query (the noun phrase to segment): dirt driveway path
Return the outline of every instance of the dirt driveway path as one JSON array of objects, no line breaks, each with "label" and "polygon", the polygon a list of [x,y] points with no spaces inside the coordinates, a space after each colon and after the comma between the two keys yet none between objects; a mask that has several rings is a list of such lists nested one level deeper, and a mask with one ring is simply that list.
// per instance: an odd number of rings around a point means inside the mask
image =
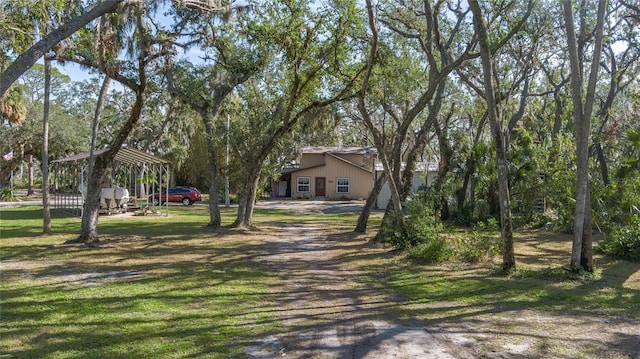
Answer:
[{"label": "dirt driveway path", "polygon": [[[271,252],[260,256],[256,260],[278,271],[286,286],[278,290],[282,309],[280,318],[284,331],[282,335],[264,338],[244,351],[249,358],[432,358],[436,359],[457,358],[474,358],[474,340],[455,333],[444,333],[436,329],[419,326],[405,326],[394,323],[394,318],[389,318],[388,309],[401,299],[391,297],[356,269],[349,267],[341,257],[353,244],[331,239],[326,228],[289,224],[278,228],[268,239]],[[304,211],[353,211],[353,205],[343,204],[329,207],[315,206],[306,206]]]}]

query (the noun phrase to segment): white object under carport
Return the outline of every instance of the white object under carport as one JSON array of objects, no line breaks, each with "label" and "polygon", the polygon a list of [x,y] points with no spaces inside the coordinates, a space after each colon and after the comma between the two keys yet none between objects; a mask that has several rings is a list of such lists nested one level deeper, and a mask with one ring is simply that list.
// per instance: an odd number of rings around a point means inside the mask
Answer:
[{"label": "white object under carport", "polygon": [[[148,193],[166,192],[167,194],[170,181],[169,161],[149,153],[128,147],[122,147],[116,154],[111,169],[106,188],[114,188],[113,195],[109,191],[102,198],[111,199],[121,207],[123,203],[133,197],[146,199]],[[87,169],[90,152],[85,152],[52,161],[50,172],[52,173],[51,195],[53,208],[60,209],[77,216],[81,216],[86,196]],[[102,148],[93,153],[98,156],[107,151]],[[165,206],[164,214],[168,216],[168,202]],[[148,203],[147,206],[153,207],[153,203]],[[115,188],[122,188],[117,192]]]}]

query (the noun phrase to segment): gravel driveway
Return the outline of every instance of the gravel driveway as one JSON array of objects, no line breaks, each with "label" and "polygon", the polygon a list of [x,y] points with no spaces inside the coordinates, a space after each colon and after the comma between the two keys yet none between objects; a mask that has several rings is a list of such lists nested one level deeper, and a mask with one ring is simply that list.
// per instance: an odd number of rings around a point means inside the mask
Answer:
[{"label": "gravel driveway", "polygon": [[[285,334],[263,338],[244,351],[249,358],[432,358],[436,359],[457,358],[474,358],[472,347],[476,342],[457,333],[446,333],[434,328],[419,326],[405,326],[394,323],[392,318],[388,317],[386,309],[397,304],[398,298],[390,297],[367,281],[358,269],[350,268],[341,260],[340,255],[349,244],[330,239],[325,228],[289,224],[279,228],[267,240],[272,251],[259,256],[256,260],[278,271],[286,284],[284,288],[279,288],[278,294],[281,305],[280,318]],[[335,213],[360,211],[363,202],[285,201],[260,202],[260,207],[287,209],[301,213]]]}]

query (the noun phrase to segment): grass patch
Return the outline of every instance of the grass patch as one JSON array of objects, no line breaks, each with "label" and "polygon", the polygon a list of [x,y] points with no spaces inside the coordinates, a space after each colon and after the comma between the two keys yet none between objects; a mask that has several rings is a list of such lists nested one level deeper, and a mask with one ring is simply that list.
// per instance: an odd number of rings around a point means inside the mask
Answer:
[{"label": "grass patch", "polygon": [[[278,286],[279,279],[273,272],[252,260],[252,255],[267,250],[261,242],[241,234],[216,232],[205,228],[208,218],[206,207],[174,207],[169,217],[100,217],[101,244],[96,248],[62,244],[79,231],[79,218],[55,218],[53,225],[56,235],[40,236],[42,222],[40,210],[28,207],[4,209],[0,211],[1,219],[2,297],[0,333],[0,352],[20,358],[175,358],[191,357],[224,358],[240,355],[243,347],[255,337],[280,331],[278,323],[273,317],[274,308],[270,288]],[[231,223],[232,210],[223,210],[224,222]]]},{"label": "grass patch", "polygon": [[[616,324],[640,321],[640,264],[598,255],[596,276],[576,276],[562,269],[570,257],[570,237],[540,232],[517,232],[516,237],[517,272],[507,275],[496,270],[498,262],[489,260],[473,263],[453,262],[425,265],[409,260],[407,252],[394,250],[369,242],[380,223],[380,216],[371,217],[369,234],[352,234],[358,214],[319,213],[302,215],[291,210],[256,208],[253,222],[259,229],[243,230],[223,229],[215,231],[205,227],[209,220],[207,206],[171,206],[169,217],[100,217],[101,242],[97,248],[62,244],[79,233],[80,219],[56,215],[53,224],[54,236],[41,236],[41,211],[37,206],[0,209],[0,258],[1,262],[0,353],[20,358],[220,358],[243,357],[242,349],[259,339],[286,331],[278,324],[282,308],[283,277],[299,273],[279,273],[255,259],[273,249],[265,241],[273,229],[301,225],[321,230],[339,261],[335,270],[356,269],[353,281],[368,287],[354,290],[356,301],[373,305],[380,301],[376,319],[485,333],[481,348],[487,352],[502,351],[500,340],[508,342],[517,337],[525,344],[536,339],[526,357],[574,357],[577,353],[586,358],[606,357],[608,348],[631,354],[638,337],[624,334],[598,342],[610,325],[607,321],[594,328],[592,318],[606,318]],[[575,340],[588,330],[599,333],[591,348],[580,347]],[[223,225],[232,224],[236,208],[221,208]],[[448,235],[455,239],[469,234],[466,230],[454,229]],[[312,328],[316,318],[311,315],[299,326]],[[326,298],[327,292],[309,294],[309,298]]]},{"label": "grass patch", "polygon": [[464,317],[486,311],[493,313],[508,313],[512,311],[529,310],[542,311],[556,315],[615,315],[621,318],[637,318],[640,311],[640,264],[601,256],[596,257],[597,269],[594,274],[585,273],[575,274],[565,269],[563,263],[569,261],[571,244],[562,237],[526,232],[521,232],[516,240],[516,251],[518,270],[512,274],[501,273],[497,259],[476,263],[447,262],[443,264],[417,265],[415,261],[406,261],[407,253],[399,252],[379,262],[376,270],[384,275],[378,275],[378,280],[386,281],[388,286],[415,303],[447,303],[451,305],[437,305],[441,308],[426,315],[424,311],[409,307],[399,309],[406,318],[444,319]]}]

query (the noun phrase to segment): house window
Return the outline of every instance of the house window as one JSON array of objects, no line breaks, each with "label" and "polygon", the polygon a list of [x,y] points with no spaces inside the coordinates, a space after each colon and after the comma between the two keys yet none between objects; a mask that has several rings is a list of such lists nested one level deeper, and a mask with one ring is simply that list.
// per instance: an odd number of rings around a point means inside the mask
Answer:
[{"label": "house window", "polygon": [[350,191],[350,178],[337,178],[336,181],[337,185],[337,189],[336,192],[339,193],[349,193]]},{"label": "house window", "polygon": [[297,177],[297,192],[310,192],[310,177]]}]

